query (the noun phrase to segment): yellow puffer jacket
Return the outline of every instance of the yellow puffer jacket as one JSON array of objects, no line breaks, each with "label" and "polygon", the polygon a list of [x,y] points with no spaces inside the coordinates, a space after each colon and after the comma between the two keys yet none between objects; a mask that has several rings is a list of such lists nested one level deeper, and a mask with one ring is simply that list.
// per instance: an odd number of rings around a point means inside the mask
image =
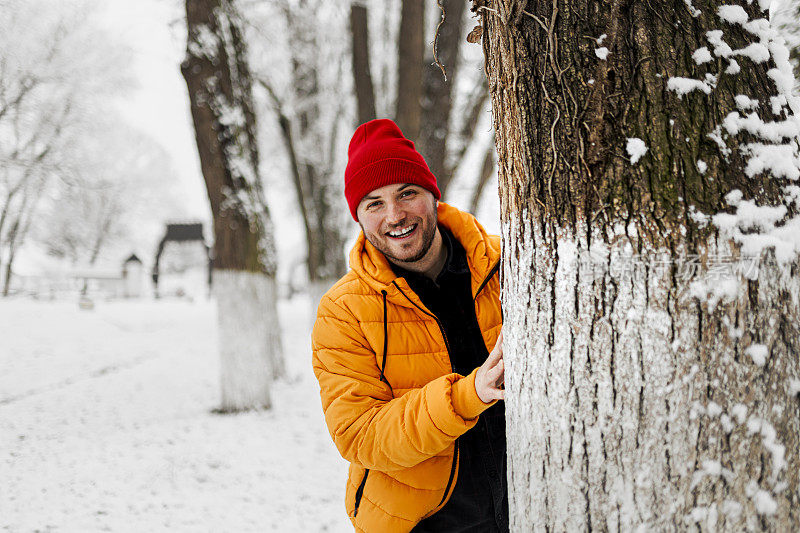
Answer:
[{"label": "yellow puffer jacket", "polygon": [[[322,404],[329,432],[342,456],[351,463],[344,504],[357,532],[408,532],[416,523],[440,509],[449,497],[458,474],[458,437],[474,426],[480,414],[492,404],[483,404],[474,389],[475,371],[465,377],[453,372],[443,331],[437,319],[424,305],[402,277],[396,277],[384,255],[367,242],[362,232],[350,255],[351,270],[322,297],[312,335],[314,372],[320,384]],[[471,273],[477,319],[488,351],[495,346],[502,322],[499,295],[500,237],[488,235],[473,216],[440,202],[438,209],[438,222],[449,229],[465,248]]]}]

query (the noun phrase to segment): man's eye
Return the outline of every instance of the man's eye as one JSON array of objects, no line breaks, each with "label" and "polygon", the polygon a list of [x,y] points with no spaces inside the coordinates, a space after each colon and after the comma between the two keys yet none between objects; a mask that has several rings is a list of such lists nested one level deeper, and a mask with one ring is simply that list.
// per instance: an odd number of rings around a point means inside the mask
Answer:
[{"label": "man's eye", "polygon": [[372,209],[372,208],[380,205],[380,202],[376,201],[377,202],[372,202],[367,205],[367,209]]},{"label": "man's eye", "polygon": [[416,194],[416,191],[410,190],[408,191],[404,191],[401,193],[401,197],[403,197]]}]

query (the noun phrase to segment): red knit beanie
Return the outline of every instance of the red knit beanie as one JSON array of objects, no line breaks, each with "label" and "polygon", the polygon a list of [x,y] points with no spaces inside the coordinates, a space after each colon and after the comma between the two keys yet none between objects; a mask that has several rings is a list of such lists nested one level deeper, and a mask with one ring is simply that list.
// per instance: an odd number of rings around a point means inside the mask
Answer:
[{"label": "red knit beanie", "polygon": [[356,130],[351,140],[348,151],[348,162],[345,172],[345,195],[353,218],[358,221],[356,210],[362,198],[371,191],[389,184],[410,183],[423,187],[432,193],[438,201],[441,195],[436,183],[436,179],[430,171],[422,156],[415,150],[413,142],[405,138],[397,125],[390,119],[376,119],[360,125]]}]

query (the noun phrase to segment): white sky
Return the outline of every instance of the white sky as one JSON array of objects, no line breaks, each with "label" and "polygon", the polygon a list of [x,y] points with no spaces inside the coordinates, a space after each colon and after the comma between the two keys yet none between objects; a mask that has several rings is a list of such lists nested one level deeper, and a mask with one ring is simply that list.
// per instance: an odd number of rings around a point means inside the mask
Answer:
[{"label": "white sky", "polygon": [[142,130],[161,144],[171,157],[176,176],[164,178],[178,180],[184,211],[175,213],[175,219],[195,219],[210,220],[210,212],[198,160],[185,83],[180,73],[179,66],[184,54],[185,39],[182,21],[184,14],[181,2],[173,0],[104,0],[106,11],[104,19],[112,36],[133,49],[135,58],[133,67],[139,86],[120,106],[124,117],[135,127]]}]

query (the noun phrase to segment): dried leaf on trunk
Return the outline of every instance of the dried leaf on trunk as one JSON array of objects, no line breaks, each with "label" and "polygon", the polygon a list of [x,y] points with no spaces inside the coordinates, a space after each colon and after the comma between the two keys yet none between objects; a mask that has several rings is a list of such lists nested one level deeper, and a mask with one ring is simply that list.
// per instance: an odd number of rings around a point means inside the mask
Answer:
[{"label": "dried leaf on trunk", "polygon": [[479,43],[482,37],[483,30],[482,26],[479,24],[473,28],[467,36],[467,42],[472,43]]}]

